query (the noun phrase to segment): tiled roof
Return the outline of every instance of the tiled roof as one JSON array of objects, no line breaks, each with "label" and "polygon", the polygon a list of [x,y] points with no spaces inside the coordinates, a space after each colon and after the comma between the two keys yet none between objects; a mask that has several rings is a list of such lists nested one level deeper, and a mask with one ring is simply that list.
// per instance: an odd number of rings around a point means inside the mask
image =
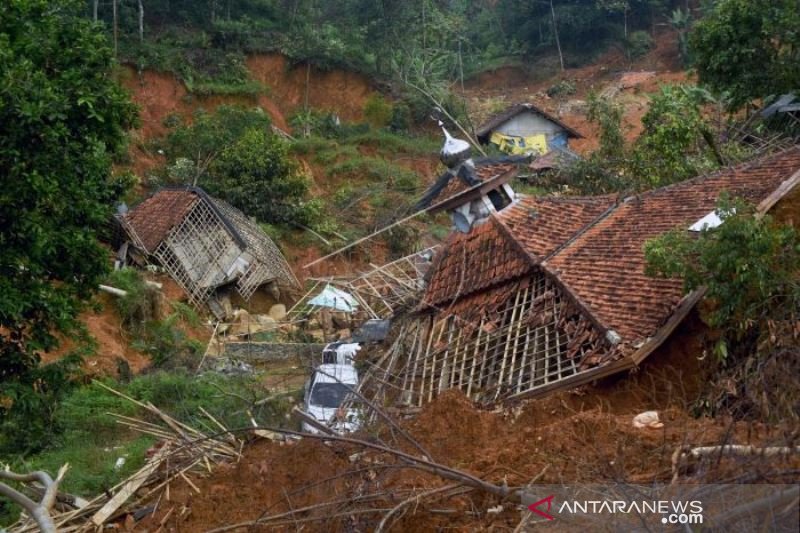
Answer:
[{"label": "tiled roof", "polygon": [[475,227],[469,233],[453,232],[434,261],[422,304],[426,306],[437,306],[504,282],[528,272],[534,265],[502,226],[493,216],[485,222]]},{"label": "tiled roof", "polygon": [[200,199],[196,193],[190,190],[164,189],[143,201],[125,215],[125,220],[133,229],[145,247],[147,252],[152,253],[174,226],[183,220]]},{"label": "tiled roof", "polygon": [[466,234],[454,232],[434,260],[422,306],[442,306],[455,299],[454,308],[469,300],[471,305],[481,305],[477,294],[528,274],[538,264],[553,276],[590,314],[597,323],[618,333],[624,342],[635,343],[650,337],[665,323],[683,296],[682,281],[673,279],[656,279],[645,275],[644,243],[650,239],[674,228],[686,228],[714,209],[723,190],[754,203],[762,201],[800,169],[800,146],[757,161],[645,193],[618,203],[610,196],[591,198],[524,198]]},{"label": "tiled roof", "polygon": [[526,250],[541,261],[554,252],[582,229],[609,209],[616,202],[613,196],[579,198],[575,197],[558,198],[536,197],[523,197],[515,204],[505,209],[497,215]]},{"label": "tiled roof", "polygon": [[655,279],[645,275],[644,243],[648,240],[674,228],[685,228],[713,210],[722,190],[756,204],[764,199],[782,183],[800,169],[800,148],[793,149],[744,165],[649,192],[620,204],[607,216],[588,229],[571,243],[545,262],[544,266],[559,277],[565,285],[587,305],[591,313],[605,326],[618,332],[626,342],[650,337],[667,319],[682,296],[682,283],[678,280]]}]

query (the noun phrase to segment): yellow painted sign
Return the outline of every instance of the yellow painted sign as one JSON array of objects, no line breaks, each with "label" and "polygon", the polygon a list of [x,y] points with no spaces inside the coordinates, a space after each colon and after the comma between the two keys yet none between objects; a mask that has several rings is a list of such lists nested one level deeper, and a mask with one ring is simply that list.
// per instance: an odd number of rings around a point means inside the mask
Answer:
[{"label": "yellow painted sign", "polygon": [[497,132],[493,132],[489,140],[498,146],[500,150],[509,154],[520,155],[536,153],[542,155],[548,152],[547,142],[545,134],[538,134],[528,137],[510,136]]}]

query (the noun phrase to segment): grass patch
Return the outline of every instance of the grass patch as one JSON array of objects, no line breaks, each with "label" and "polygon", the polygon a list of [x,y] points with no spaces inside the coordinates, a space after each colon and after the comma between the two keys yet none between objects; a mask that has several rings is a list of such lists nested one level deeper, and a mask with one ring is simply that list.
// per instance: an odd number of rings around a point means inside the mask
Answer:
[{"label": "grass patch", "polygon": [[404,154],[428,156],[438,153],[441,147],[441,139],[436,137],[426,136],[414,136],[402,135],[385,130],[371,130],[367,132],[355,134],[347,137],[346,140],[349,143],[377,148],[380,153],[390,154],[399,152]]},{"label": "grass patch", "polygon": [[245,80],[233,82],[210,80],[203,80],[195,82],[186,83],[187,90],[194,95],[203,96],[219,95],[228,96],[258,96],[264,94],[268,94],[269,88],[260,82],[253,80]]},{"label": "grass patch", "polygon": [[404,192],[412,193],[417,191],[420,183],[420,178],[416,173],[404,167],[381,158],[366,156],[350,157],[334,165],[329,168],[329,174],[333,176],[342,175],[365,177],[371,181],[380,181],[387,184],[393,189]]},{"label": "grass patch", "polygon": [[[159,420],[134,404],[92,384],[78,389],[67,396],[56,408],[57,433],[44,450],[32,456],[24,457],[8,455],[0,458],[17,471],[45,470],[53,474],[67,461],[72,466],[62,484],[64,491],[90,498],[127,478],[144,464],[146,451],[156,440],[132,431],[117,423],[109,412],[135,417],[157,424]],[[247,409],[251,410],[258,423],[277,425],[285,423],[284,416],[292,404],[285,397],[255,407],[254,402],[268,394],[256,377],[229,377],[209,373],[199,376],[186,372],[158,372],[137,377],[127,384],[106,380],[108,385],[140,401],[150,402],[177,419],[207,433],[216,431],[199,410],[201,406],[228,427],[234,429],[248,426]],[[0,500],[0,524],[8,524],[16,518],[18,510]],[[126,458],[120,469],[114,467],[120,457]]]}]

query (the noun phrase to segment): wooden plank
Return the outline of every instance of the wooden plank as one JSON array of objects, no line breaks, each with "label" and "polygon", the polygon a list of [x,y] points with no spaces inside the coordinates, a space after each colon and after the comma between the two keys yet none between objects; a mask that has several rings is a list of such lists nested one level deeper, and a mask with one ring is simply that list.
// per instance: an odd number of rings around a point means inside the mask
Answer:
[{"label": "wooden plank", "polygon": [[428,336],[428,342],[422,361],[423,365],[418,404],[421,406],[424,400],[425,388],[425,383],[428,363],[427,358],[432,344],[435,331],[436,322],[434,317],[431,317],[431,323]]},{"label": "wooden plank", "polygon": [[459,352],[461,345],[461,340],[462,336],[459,331],[459,334],[456,338],[456,346],[454,350],[453,358],[451,369],[451,374],[450,378],[449,387],[451,388],[455,386],[455,380],[456,370],[458,366],[458,358]]},{"label": "wooden plank", "polygon": [[128,479],[128,480],[111,499],[106,502],[91,518],[91,522],[98,527],[102,526],[108,518],[114,514],[148,479],[158,468],[163,460],[169,456],[170,452],[170,448],[168,444],[164,444],[156,453],[145,465],[145,466]]},{"label": "wooden plank", "polygon": [[438,390],[440,394],[444,389],[449,388],[449,382],[445,387],[445,380],[447,379],[448,363],[448,357],[450,353],[450,347],[452,342],[453,330],[453,323],[454,321],[451,315],[446,322],[447,332],[447,346],[442,356],[442,368],[440,375]]},{"label": "wooden plank", "polygon": [[[519,338],[521,334],[522,321],[520,316],[518,316],[515,322],[517,327],[512,350],[512,356],[508,379],[510,385],[512,385],[514,369],[516,364],[516,358]],[[526,287],[522,297],[522,301],[520,305],[521,310],[522,310],[520,314],[524,313],[525,306],[530,292],[530,287]]]},{"label": "wooden plank", "polygon": [[517,291],[515,297],[514,304],[511,310],[511,314],[508,331],[506,335],[506,340],[501,361],[499,376],[496,383],[497,389],[495,396],[496,399],[502,388],[505,370],[512,338],[513,334],[513,326],[516,321],[516,317],[518,309],[520,296],[520,291]]},{"label": "wooden plank", "polygon": [[757,209],[758,216],[762,216],[766,213],[779,201],[796,187],[800,182],[800,171],[797,171],[790,177],[779,185],[779,187],[775,190],[766,198],[758,204]]},{"label": "wooden plank", "polygon": [[523,356],[520,365],[520,369],[516,391],[517,393],[521,392],[522,384],[526,366],[526,361],[528,353],[530,340],[530,327],[526,325],[525,343],[523,349]]},{"label": "wooden plank", "polygon": [[[435,349],[431,356],[431,362],[430,385],[428,395],[428,401],[431,401],[433,397],[433,392],[435,384],[436,362],[436,351]],[[446,318],[439,321],[440,326],[436,341],[436,345],[438,346],[447,324],[447,318]]]}]

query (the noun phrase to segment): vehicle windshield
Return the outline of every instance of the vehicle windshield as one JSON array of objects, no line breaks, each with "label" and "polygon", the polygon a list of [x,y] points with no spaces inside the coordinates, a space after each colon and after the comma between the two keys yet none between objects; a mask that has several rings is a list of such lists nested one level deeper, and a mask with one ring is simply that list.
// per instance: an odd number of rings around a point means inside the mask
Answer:
[{"label": "vehicle windshield", "polygon": [[313,387],[309,404],[316,406],[320,406],[326,408],[338,408],[341,404],[345,396],[349,391],[348,386],[342,383],[318,383]]}]

